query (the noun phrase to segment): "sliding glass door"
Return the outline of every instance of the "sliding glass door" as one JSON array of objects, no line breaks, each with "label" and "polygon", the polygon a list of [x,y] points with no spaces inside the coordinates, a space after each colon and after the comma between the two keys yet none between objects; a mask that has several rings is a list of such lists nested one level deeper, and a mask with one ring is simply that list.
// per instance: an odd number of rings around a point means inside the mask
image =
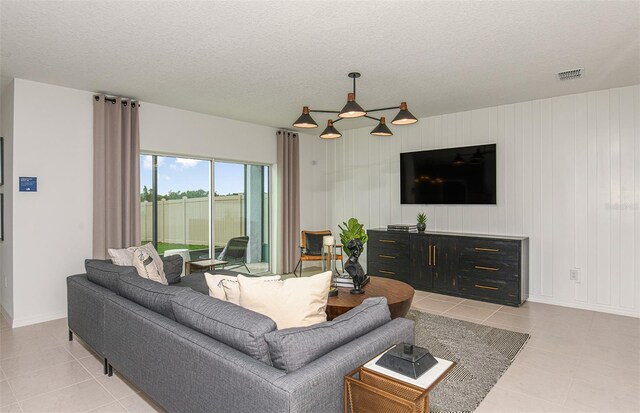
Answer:
[{"label": "sliding glass door", "polygon": [[153,242],[161,256],[168,250],[183,249],[189,250],[191,259],[209,258],[210,220],[211,203],[210,198],[210,161],[187,158],[153,155],[141,155],[141,238],[143,242]]},{"label": "sliding glass door", "polygon": [[[219,161],[214,161],[215,190],[214,205],[214,243],[216,257],[229,262],[228,268],[247,273],[263,273],[269,270],[269,166]],[[225,247],[235,249],[235,255],[231,257],[224,251]]]}]

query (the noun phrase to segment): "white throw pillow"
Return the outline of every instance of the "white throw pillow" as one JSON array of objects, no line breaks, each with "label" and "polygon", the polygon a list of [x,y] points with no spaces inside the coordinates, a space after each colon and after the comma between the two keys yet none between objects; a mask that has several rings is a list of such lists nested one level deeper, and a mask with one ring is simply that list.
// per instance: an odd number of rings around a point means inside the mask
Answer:
[{"label": "white throw pillow", "polygon": [[258,279],[237,275],[240,291],[240,306],[265,315],[276,321],[278,329],[309,326],[326,321],[326,307],[331,280],[331,270],[310,277],[292,278],[278,281],[262,282]]},{"label": "white throw pillow", "polygon": [[160,283],[168,286],[168,284],[166,277],[161,267],[161,260],[152,256],[152,255],[148,253],[146,248],[140,247],[133,250],[133,265],[136,269],[139,275],[143,277]]},{"label": "white throw pillow", "polygon": [[108,249],[108,254],[113,263],[113,264],[121,266],[133,266],[133,251],[138,247],[130,247],[125,249]]},{"label": "white throw pillow", "polygon": [[[230,302],[239,305],[240,291],[237,277],[226,275],[205,273],[205,277],[209,290],[209,294],[211,297]],[[276,281],[281,279],[280,275],[276,275],[274,276],[265,276],[256,278],[261,281]]]}]

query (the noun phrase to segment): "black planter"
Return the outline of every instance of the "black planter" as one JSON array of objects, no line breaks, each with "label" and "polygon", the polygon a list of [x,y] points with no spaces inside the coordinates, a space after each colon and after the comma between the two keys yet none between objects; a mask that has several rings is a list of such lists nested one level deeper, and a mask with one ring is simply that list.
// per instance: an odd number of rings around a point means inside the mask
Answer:
[{"label": "black planter", "polygon": [[426,223],[417,223],[417,230],[420,232],[424,232],[426,229]]}]

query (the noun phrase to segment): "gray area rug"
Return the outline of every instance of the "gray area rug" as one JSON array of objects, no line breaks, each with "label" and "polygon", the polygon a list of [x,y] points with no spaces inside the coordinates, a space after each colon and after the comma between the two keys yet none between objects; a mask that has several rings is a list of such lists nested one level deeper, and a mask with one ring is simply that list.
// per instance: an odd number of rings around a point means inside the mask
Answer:
[{"label": "gray area rug", "polygon": [[510,365],[529,338],[528,334],[519,333],[436,315],[415,310],[411,310],[406,317],[415,321],[416,345],[428,349],[433,356],[454,361],[458,364],[451,372],[429,395],[429,412],[472,412],[480,403]]}]

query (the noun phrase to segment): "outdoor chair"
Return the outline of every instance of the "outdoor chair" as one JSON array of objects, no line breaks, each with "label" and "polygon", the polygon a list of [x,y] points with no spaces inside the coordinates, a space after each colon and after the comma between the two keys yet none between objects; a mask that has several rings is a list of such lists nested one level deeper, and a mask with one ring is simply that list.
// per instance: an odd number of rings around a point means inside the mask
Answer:
[{"label": "outdoor chair", "polygon": [[[247,252],[247,248],[249,240],[249,236],[241,236],[229,239],[225,247],[217,258],[219,260],[228,262],[223,267],[227,269],[232,269],[244,266],[249,274],[250,271],[246,264]],[[227,265],[231,265],[234,267],[226,268]]]},{"label": "outdoor chair", "polygon": [[[294,270],[294,276],[301,276],[303,268],[303,262],[312,261],[322,261],[323,236],[332,236],[331,230],[309,231],[302,230],[301,235],[300,258]],[[342,250],[341,245],[336,245],[340,252],[336,252],[336,263],[339,262],[342,264]],[[297,273],[299,267],[300,274]]]}]

